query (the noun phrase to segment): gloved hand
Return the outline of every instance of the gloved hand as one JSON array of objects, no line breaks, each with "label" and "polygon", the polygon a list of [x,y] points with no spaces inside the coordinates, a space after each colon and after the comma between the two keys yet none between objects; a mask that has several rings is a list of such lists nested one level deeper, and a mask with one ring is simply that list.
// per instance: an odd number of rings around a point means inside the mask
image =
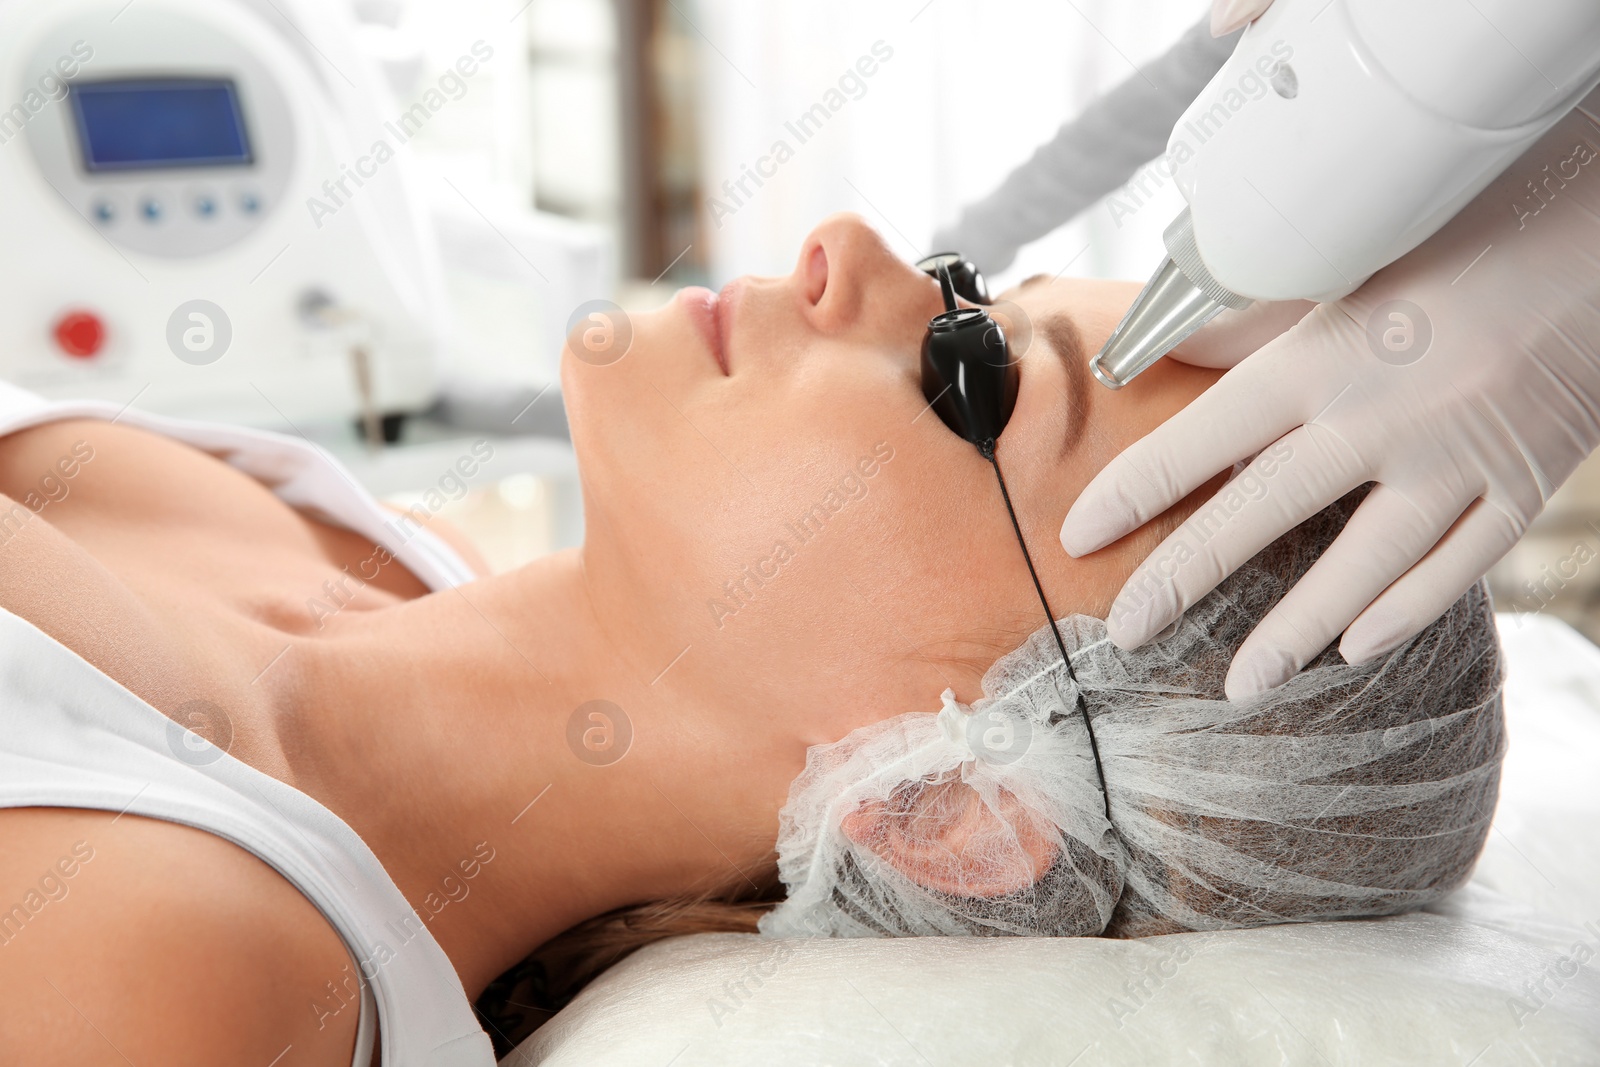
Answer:
[{"label": "gloved hand", "polygon": [[1272,0],[1212,0],[1210,31],[1213,37],[1222,37],[1235,31],[1257,18],[1271,6]]},{"label": "gloved hand", "polygon": [[1297,325],[1244,359],[1187,408],[1111,462],[1076,500],[1061,529],[1062,545],[1075,557],[1094,551],[1141,525],[1238,460],[1255,460],[1168,538],[1137,570],[1117,597],[1108,620],[1111,638],[1123,648],[1143,644],[1264,546],[1357,485],[1378,483],[1335,543],[1246,640],[1227,675],[1227,695],[1234,700],[1282,683],[1338,636],[1345,660],[1358,663],[1387,652],[1429,624],[1510,549],[1555,490],[1600,442],[1600,124],[1585,116],[1600,104],[1599,91],[1558,124],[1438,233],[1344,299],[1318,306]]}]

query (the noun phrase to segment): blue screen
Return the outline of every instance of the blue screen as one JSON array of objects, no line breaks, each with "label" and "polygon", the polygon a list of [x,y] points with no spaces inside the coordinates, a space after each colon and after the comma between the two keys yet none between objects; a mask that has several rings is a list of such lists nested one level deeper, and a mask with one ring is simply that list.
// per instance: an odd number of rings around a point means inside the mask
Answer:
[{"label": "blue screen", "polygon": [[139,79],[73,83],[70,90],[85,168],[90,171],[127,170],[179,167],[247,165],[252,162],[251,147],[233,81],[212,79]]}]

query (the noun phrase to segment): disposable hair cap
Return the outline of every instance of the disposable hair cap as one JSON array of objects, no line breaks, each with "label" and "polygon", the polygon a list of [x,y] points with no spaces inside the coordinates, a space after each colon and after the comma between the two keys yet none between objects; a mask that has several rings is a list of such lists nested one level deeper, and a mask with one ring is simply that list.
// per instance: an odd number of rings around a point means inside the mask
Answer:
[{"label": "disposable hair cap", "polygon": [[968,708],[946,691],[941,711],[899,715],[812,750],[780,816],[779,869],[788,897],[760,923],[769,936],[1044,935],[1140,935],[1402,912],[1437,899],[1467,880],[1488,831],[1496,800],[1503,747],[1500,656],[1489,597],[1481,582],[1425,631],[1389,655],[1366,665],[1348,666],[1331,648],[1284,686],[1235,705],[1222,696],[1228,662],[1249,631],[1315,561],[1364,494],[1358,490],[1269,547],[1186,613],[1171,635],[1132,652],[1116,648],[1099,619],[1074,614],[1059,623],[1103,759],[1112,819],[1108,822],[1076,694],[1048,626],[992,666],[983,679],[984,697]]}]

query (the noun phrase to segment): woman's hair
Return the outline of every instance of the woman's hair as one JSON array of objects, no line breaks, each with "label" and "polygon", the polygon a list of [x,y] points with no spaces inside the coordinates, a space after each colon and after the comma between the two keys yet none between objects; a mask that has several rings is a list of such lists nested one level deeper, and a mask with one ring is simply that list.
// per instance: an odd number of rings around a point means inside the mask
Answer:
[{"label": "woman's hair", "polygon": [[781,885],[773,876],[767,885],[755,890],[741,878],[735,888],[620,908],[585,921],[555,937],[491,983],[474,1005],[495,1045],[496,1058],[502,1058],[576,996],[590,982],[618,962],[647,945],[673,937],[704,933],[756,933],[758,920],[781,898]]},{"label": "woman's hair", "polygon": [[[1106,885],[1116,912],[1109,922],[1090,926],[1112,936],[1135,936],[1341,913],[1305,885],[1333,885],[1357,868],[1374,876],[1359,908],[1363,915],[1405,910],[1461,884],[1468,876],[1489,827],[1480,814],[1493,808],[1499,754],[1499,666],[1487,593],[1476,586],[1446,615],[1370,671],[1345,668],[1334,647],[1306,666],[1350,672],[1305,699],[1286,699],[1227,728],[1245,738],[1287,734],[1313,745],[1359,735],[1384,739],[1378,757],[1327,775],[1326,782],[1355,794],[1436,781],[1441,768],[1484,768],[1449,797],[1388,812],[1334,809],[1279,825],[1209,813],[1153,812],[1161,841],[1167,834],[1223,842],[1240,863],[1290,864],[1295,890],[1267,890],[1201,877],[1166,854],[1168,849],[1124,842],[1131,882]],[[758,920],[785,896],[777,882],[756,892],[743,882],[739,891],[624,908],[582,923],[547,943],[490,986],[477,1003],[502,1056],[606,969],[646,944],[687,933],[755,932]],[[1226,599],[1227,610],[1211,610],[1203,647],[1188,646],[1142,685],[1220,702],[1228,664],[1250,631],[1338,535],[1367,492],[1358,489],[1269,546],[1207,599]],[[1483,710],[1475,716],[1434,716],[1437,708],[1475,704]],[[1425,746],[1405,739],[1425,727]],[[1418,677],[1427,679],[1425,696],[1415,693]],[[1406,843],[1428,841],[1420,851]],[[1449,799],[1460,811],[1443,809]]]}]

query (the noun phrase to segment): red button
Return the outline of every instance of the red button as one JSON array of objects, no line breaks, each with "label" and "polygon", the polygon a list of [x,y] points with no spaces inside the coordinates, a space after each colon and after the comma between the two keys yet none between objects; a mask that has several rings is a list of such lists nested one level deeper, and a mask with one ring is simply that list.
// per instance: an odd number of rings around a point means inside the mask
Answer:
[{"label": "red button", "polygon": [[56,342],[65,354],[78,358],[92,358],[102,349],[105,339],[105,328],[98,316],[89,312],[76,311],[68,313],[59,320],[54,331]]}]

